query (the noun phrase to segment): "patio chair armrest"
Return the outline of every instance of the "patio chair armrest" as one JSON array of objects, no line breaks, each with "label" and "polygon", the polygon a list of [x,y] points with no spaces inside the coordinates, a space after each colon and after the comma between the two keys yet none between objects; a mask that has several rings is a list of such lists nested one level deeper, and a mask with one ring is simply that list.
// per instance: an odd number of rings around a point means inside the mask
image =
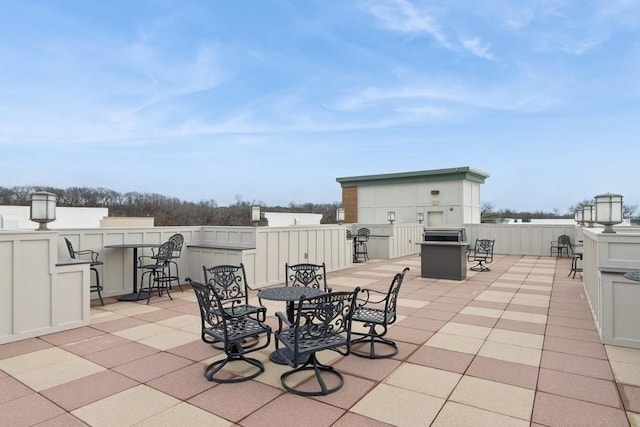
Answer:
[{"label": "patio chair armrest", "polygon": [[74,251],[75,255],[82,256],[89,255],[91,259],[93,262],[97,262],[98,260],[99,253],[95,251],[91,250],[82,250],[78,251]]},{"label": "patio chair armrest", "polygon": [[278,329],[279,332],[283,330],[283,326],[290,327],[292,327],[292,325],[289,321],[285,313],[281,312],[276,312],[275,314],[278,319],[279,326]]},{"label": "patio chair armrest", "polygon": [[[358,305],[361,306],[368,304],[379,304],[385,302],[387,298],[387,293],[386,293],[372,289],[362,289],[360,292],[366,296],[364,297],[357,297]],[[381,297],[381,299],[372,299],[372,297]]]},{"label": "patio chair armrest", "polygon": [[[151,256],[145,255],[143,255],[138,257],[138,267],[141,267],[146,265],[155,264],[157,263],[157,258],[155,258]],[[145,260],[150,260],[146,263]]]},{"label": "patio chair armrest", "polygon": [[250,313],[244,313],[236,314],[232,312],[228,309],[224,309],[224,315],[227,319],[231,319],[250,318]]}]

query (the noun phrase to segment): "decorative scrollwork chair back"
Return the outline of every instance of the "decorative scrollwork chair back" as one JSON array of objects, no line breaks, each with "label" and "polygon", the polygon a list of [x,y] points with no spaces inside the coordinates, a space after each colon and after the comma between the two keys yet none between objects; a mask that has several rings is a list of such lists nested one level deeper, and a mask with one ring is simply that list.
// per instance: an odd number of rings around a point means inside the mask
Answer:
[{"label": "decorative scrollwork chair back", "polygon": [[[281,383],[286,390],[293,393],[306,396],[325,395],[340,389],[344,383],[342,375],[331,366],[320,363],[316,356],[316,351],[329,350],[335,351],[342,355],[350,354],[351,318],[354,309],[355,297],[359,291],[358,287],[354,292],[336,292],[324,294],[313,298],[301,298],[298,302],[298,308],[292,324],[283,312],[276,313],[280,325],[276,333],[276,348],[282,345],[280,352],[283,358],[293,369],[281,374]],[[312,371],[314,380],[298,384],[300,378],[292,378],[295,374],[304,371]]]},{"label": "decorative scrollwork chair back", "polygon": [[[201,340],[208,344],[221,343],[226,357],[213,362],[205,367],[204,374],[207,380],[222,383],[232,383],[246,381],[254,378],[264,372],[264,365],[260,360],[246,357],[246,354],[266,348],[270,345],[272,328],[248,313],[239,314],[231,312],[220,297],[215,291],[213,287],[192,280],[187,278],[193,289],[198,301],[201,320]],[[230,362],[244,362],[254,367],[248,374],[241,376],[216,375]],[[246,342],[256,338],[260,343],[247,346]]]},{"label": "decorative scrollwork chair back", "polygon": [[207,286],[211,287],[219,297],[225,307],[235,314],[257,314],[260,321],[265,321],[266,311],[265,306],[249,304],[249,292],[253,290],[247,283],[245,268],[243,262],[239,265],[219,265],[211,267],[203,266],[204,280]]},{"label": "decorative scrollwork chair back", "polygon": [[[388,331],[389,326],[396,322],[397,316],[397,302],[399,293],[405,274],[411,270],[407,267],[394,276],[386,293],[372,289],[363,288],[356,301],[352,321],[362,323],[365,328],[366,332],[352,331],[352,335],[359,337],[352,340],[352,353],[357,356],[373,359],[388,358],[394,356],[398,351],[396,343],[391,340],[384,338]],[[381,352],[381,348],[386,348],[387,352]]]},{"label": "decorative scrollwork chair back", "polygon": [[491,271],[485,264],[492,263],[494,254],[494,246],[495,240],[485,239],[476,239],[474,247],[468,252],[467,260],[473,262],[477,262],[477,264],[471,267],[470,270],[477,271]]},{"label": "decorative scrollwork chair back", "polygon": [[303,263],[291,265],[285,262],[285,286],[296,286],[311,287],[323,290],[328,293],[332,290],[327,286],[326,276],[326,268],[325,263],[319,264]]},{"label": "decorative scrollwork chair back", "polygon": [[[319,264],[303,263],[291,265],[285,262],[285,286],[311,287],[328,292],[333,291],[328,286],[326,278],[326,268],[325,263]],[[295,302],[293,305],[294,312],[299,303]]]},{"label": "decorative scrollwork chair back", "polygon": [[84,256],[88,256],[90,260],[90,271],[93,271],[95,275],[96,283],[90,285],[90,292],[97,292],[99,300],[102,306],[105,306],[101,295],[103,288],[100,282],[99,271],[94,267],[105,264],[101,261],[99,261],[99,253],[95,251],[91,250],[82,250],[78,251],[74,250],[72,242],[68,238],[64,238],[69,255],[71,259],[80,259]]}]

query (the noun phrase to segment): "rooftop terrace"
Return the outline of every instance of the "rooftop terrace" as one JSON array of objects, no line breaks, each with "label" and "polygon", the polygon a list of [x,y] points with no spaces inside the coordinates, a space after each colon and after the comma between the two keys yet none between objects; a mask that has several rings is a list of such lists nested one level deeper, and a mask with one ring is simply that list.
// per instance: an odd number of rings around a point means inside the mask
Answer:
[{"label": "rooftop terrace", "polygon": [[[389,336],[397,341],[400,351],[393,359],[371,360],[350,356],[336,359],[333,352],[322,356],[345,375],[345,387],[327,397],[309,398],[289,394],[280,386],[280,373],[289,368],[270,363],[267,350],[256,354],[265,362],[266,372],[248,383],[218,384],[205,380],[202,367],[220,352],[200,341],[200,323],[195,295],[189,290],[172,292],[174,300],[153,298],[150,304],[112,301],[104,307],[92,306],[91,326],[0,345],[0,425],[121,425],[286,426],[291,425],[324,426],[430,425],[475,426],[640,426],[640,350],[601,344],[580,278],[567,278],[571,263],[568,258],[498,255],[489,272],[470,272],[464,282],[420,278],[420,259],[416,255],[388,260],[374,260],[328,274],[328,281],[333,290],[347,290],[362,286],[386,289],[393,275],[406,266],[412,267],[401,288],[400,319],[392,328]],[[266,301],[274,325],[273,313],[285,307]]]}]

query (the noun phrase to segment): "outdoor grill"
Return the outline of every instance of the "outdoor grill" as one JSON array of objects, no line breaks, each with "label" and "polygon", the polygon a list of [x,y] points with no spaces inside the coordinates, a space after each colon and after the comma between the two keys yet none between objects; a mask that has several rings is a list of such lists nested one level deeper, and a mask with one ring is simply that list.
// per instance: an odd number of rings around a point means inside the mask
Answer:
[{"label": "outdoor grill", "polygon": [[424,241],[443,242],[466,242],[466,233],[464,228],[459,228],[455,229],[449,228],[442,228],[438,229],[425,229],[423,235]]},{"label": "outdoor grill", "polygon": [[420,243],[421,247],[421,276],[427,278],[434,278],[456,280],[464,280],[466,277],[466,251],[467,243],[465,228],[426,228],[423,233],[423,242]]}]

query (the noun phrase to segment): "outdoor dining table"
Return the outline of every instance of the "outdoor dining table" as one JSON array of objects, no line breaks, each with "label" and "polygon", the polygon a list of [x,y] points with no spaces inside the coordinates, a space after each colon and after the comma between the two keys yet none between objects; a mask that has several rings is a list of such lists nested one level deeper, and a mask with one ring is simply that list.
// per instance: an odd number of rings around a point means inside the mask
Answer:
[{"label": "outdoor dining table", "polygon": [[[277,301],[284,301],[287,303],[286,312],[287,318],[292,324],[294,320],[295,308],[295,302],[299,301],[302,296],[309,298],[321,295],[325,293],[323,290],[311,287],[293,286],[283,286],[281,287],[277,287],[262,289],[258,290],[258,297],[261,299]],[[272,352],[270,358],[274,363],[281,364],[287,364],[286,359],[282,358],[279,353],[287,350],[281,348]]]},{"label": "outdoor dining table", "polygon": [[124,244],[113,244],[104,246],[104,248],[127,249],[133,249],[132,270],[132,275],[133,291],[132,293],[119,296],[117,300],[124,301],[134,301],[147,299],[147,292],[138,292],[137,279],[137,272],[138,250],[140,248],[158,248],[162,244],[146,243],[126,243]]}]

